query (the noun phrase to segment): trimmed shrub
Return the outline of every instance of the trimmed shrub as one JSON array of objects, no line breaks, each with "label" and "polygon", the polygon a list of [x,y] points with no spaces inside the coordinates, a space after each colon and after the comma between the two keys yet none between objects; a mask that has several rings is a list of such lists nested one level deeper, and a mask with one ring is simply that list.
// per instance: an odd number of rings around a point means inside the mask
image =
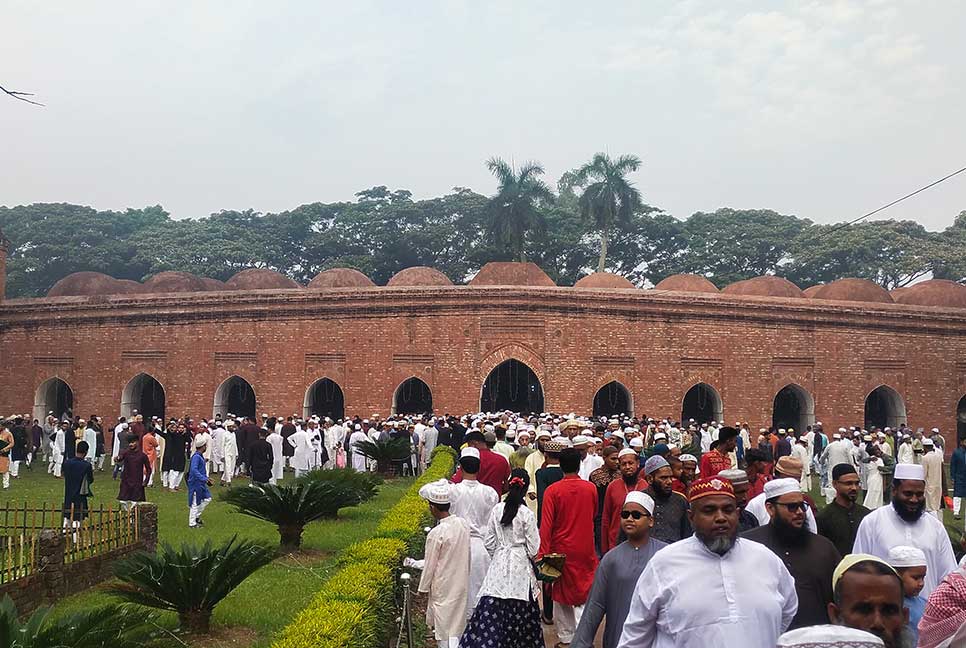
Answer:
[{"label": "trimmed shrub", "polygon": [[381,537],[355,543],[344,549],[338,560],[338,565],[343,566],[359,562],[368,562],[396,566],[400,561],[400,557],[406,552],[406,546],[404,542],[396,538]]},{"label": "trimmed shrub", "polygon": [[273,648],[371,648],[376,646],[377,635],[375,622],[379,622],[368,605],[360,603],[317,598],[304,610],[283,630],[279,639],[273,644]]}]

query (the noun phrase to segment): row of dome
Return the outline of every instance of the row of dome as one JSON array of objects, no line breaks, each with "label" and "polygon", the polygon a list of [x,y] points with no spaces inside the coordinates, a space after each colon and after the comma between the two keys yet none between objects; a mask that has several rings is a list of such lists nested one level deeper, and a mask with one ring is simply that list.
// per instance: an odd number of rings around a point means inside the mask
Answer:
[{"label": "row of dome", "polygon": [[[848,278],[802,289],[786,279],[774,276],[761,276],[733,283],[720,290],[706,278],[698,275],[680,274],[667,277],[655,286],[655,290],[725,294],[729,295],[885,303],[941,307],[966,308],[966,286],[949,280],[930,280],[889,292],[869,280]],[[301,289],[302,285],[274,270],[254,268],[240,271],[225,282],[178,271],[161,272],[141,283],[129,280],[119,280],[98,272],[77,272],[63,278],[49,290],[47,297],[124,294],[145,294],[236,290]],[[468,284],[474,286],[555,286],[555,282],[534,263],[492,262],[486,264]],[[376,285],[364,274],[351,268],[333,268],[320,273],[305,286],[311,290],[372,287]],[[387,285],[391,287],[436,286],[452,286],[452,280],[434,268],[420,266],[405,269],[392,276]],[[593,273],[577,281],[574,287],[589,289],[637,289],[627,278],[609,273]]]}]

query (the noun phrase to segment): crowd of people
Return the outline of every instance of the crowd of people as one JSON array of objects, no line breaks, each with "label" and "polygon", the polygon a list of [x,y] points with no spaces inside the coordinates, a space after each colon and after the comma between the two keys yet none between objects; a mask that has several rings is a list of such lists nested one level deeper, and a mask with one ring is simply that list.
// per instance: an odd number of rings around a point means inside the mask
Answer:
[{"label": "crowd of people", "polygon": [[[6,489],[22,468],[39,465],[65,482],[65,519],[82,520],[94,473],[112,468],[122,506],[135,506],[150,487],[179,491],[187,475],[190,527],[199,528],[216,477],[220,485],[278,483],[286,474],[339,467],[373,471],[375,463],[360,449],[359,442],[409,438],[411,454],[399,468],[420,473],[438,444],[458,452],[458,469],[451,479],[428,484],[420,491],[438,524],[428,533],[424,559],[407,559],[407,565],[422,570],[419,589],[427,595],[427,620],[441,646],[534,648],[545,645],[541,625],[550,625],[561,646],[589,648],[600,633],[604,647],[882,645],[893,648],[955,646],[964,632],[949,619],[966,620],[966,576],[941,520],[943,506],[951,505],[957,518],[966,492],[966,439],[952,452],[949,473],[955,497],[945,498],[944,439],[939,430],[841,428],[829,437],[820,422],[803,430],[762,428],[753,439],[748,425],[617,416],[588,419],[573,415],[488,413],[461,416],[399,415],[364,418],[217,416],[211,419],[147,419],[136,412],[106,429],[101,418],[49,417],[43,423],[12,415],[0,426],[0,471]],[[825,501],[820,508],[810,495],[814,477]]]}]

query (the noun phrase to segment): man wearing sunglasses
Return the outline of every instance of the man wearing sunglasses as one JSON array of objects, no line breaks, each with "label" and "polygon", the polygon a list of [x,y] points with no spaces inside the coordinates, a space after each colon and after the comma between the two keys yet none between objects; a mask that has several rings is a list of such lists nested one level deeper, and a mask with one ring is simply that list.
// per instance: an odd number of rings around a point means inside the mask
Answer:
[{"label": "man wearing sunglasses", "polygon": [[664,542],[650,537],[650,531],[653,525],[654,501],[647,493],[631,491],[626,494],[619,516],[621,529],[628,540],[616,546],[603,557],[595,574],[592,589],[570,648],[592,648],[601,620],[606,617],[602,648],[616,648],[638,579],[651,558],[657,551],[667,546]]},{"label": "man wearing sunglasses", "polygon": [[798,609],[789,629],[829,623],[827,608],[833,599],[831,583],[833,570],[842,557],[833,543],[823,536],[810,532],[805,525],[808,506],[801,491],[799,481],[793,478],[779,478],[765,484],[765,504],[770,520],[768,524],[744,533],[742,537],[761,543],[770,549],[782,560],[794,579],[799,602]]}]

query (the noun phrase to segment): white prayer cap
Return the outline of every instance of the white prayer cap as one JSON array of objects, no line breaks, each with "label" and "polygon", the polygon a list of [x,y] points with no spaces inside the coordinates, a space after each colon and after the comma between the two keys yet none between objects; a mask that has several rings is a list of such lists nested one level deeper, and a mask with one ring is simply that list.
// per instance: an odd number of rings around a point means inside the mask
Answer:
[{"label": "white prayer cap", "polygon": [[624,448],[618,452],[618,460],[624,456],[638,456],[638,454],[635,450],[628,448]]},{"label": "white prayer cap", "polygon": [[460,454],[460,458],[470,457],[473,458],[480,459],[480,455],[479,450],[473,447],[466,447],[462,449]]},{"label": "white prayer cap", "polygon": [[930,438],[924,438],[922,442],[924,446],[935,446],[934,441]]},{"label": "white prayer cap", "polygon": [[361,430],[362,428],[363,427],[359,424],[355,424],[354,429],[357,430]]},{"label": "white prayer cap", "polygon": [[510,428],[506,432],[506,438],[509,439],[515,439],[517,434],[515,429]]},{"label": "white prayer cap", "polygon": [[931,431],[934,433],[938,433],[940,432],[939,428],[934,427]]},{"label": "white prayer cap", "polygon": [[626,496],[623,504],[634,503],[639,505],[653,515],[655,504],[654,500],[647,494],[639,491],[630,491]]},{"label": "white prayer cap", "polygon": [[572,438],[572,442],[574,447],[578,447],[584,445],[588,445],[591,441],[591,439],[584,435],[578,435]]},{"label": "white prayer cap", "polygon": [[765,428],[760,428],[759,431],[760,434],[763,434],[767,432],[768,430]]},{"label": "white prayer cap", "polygon": [[422,486],[419,490],[419,496],[431,503],[438,504],[449,504],[451,499],[450,490],[450,484],[446,479],[441,479]]},{"label": "white prayer cap", "polygon": [[544,429],[542,429],[537,432],[536,437],[537,439],[542,438],[552,438],[552,436],[550,432]]},{"label": "white prayer cap", "polygon": [[923,466],[916,464],[899,463],[895,466],[894,477],[895,480],[910,480],[925,481],[925,474]]},{"label": "white prayer cap", "polygon": [[196,449],[200,448],[204,446],[208,443],[209,439],[207,434],[202,433],[197,435],[194,440],[194,446]]},{"label": "white prayer cap", "polygon": [[565,437],[559,436],[552,438],[553,441],[560,444],[565,448],[573,447],[571,440]]},{"label": "white prayer cap", "polygon": [[800,493],[801,489],[799,480],[792,478],[782,478],[778,479],[774,479],[766,483],[764,487],[765,499],[767,500],[787,494],[794,493]]},{"label": "white prayer cap", "polygon": [[846,434],[847,432],[846,428],[842,427],[841,426],[838,430],[838,433],[841,434]]},{"label": "white prayer cap", "polygon": [[620,430],[616,430],[610,434],[612,435],[610,436],[619,438],[623,440],[626,439],[625,433]]},{"label": "white prayer cap", "polygon": [[887,432],[892,430],[891,427],[885,427],[884,430],[885,431]]},{"label": "white prayer cap", "polygon": [[654,440],[657,441],[658,439],[662,439],[667,440],[667,438],[666,434],[662,432],[659,432],[653,436]]},{"label": "white prayer cap", "polygon": [[834,434],[833,435],[833,439],[840,439],[842,438],[841,434],[837,433],[836,433]]},{"label": "white prayer cap", "polygon": [[921,549],[910,546],[895,546],[889,550],[888,559],[888,563],[895,568],[912,567],[927,566],[927,561],[924,553]]},{"label": "white prayer cap", "polygon": [[790,630],[779,637],[775,648],[874,648],[884,646],[884,642],[878,637],[868,632],[858,629],[835,625],[818,625]]},{"label": "white prayer cap", "polygon": [[696,464],[699,463],[697,459],[694,455],[690,454],[682,454],[677,458],[682,462],[692,462]]},{"label": "white prayer cap", "polygon": [[643,448],[643,439],[640,437],[634,437],[630,442],[630,446],[633,448]]},{"label": "white prayer cap", "polygon": [[127,429],[129,428],[129,424],[126,422],[125,422],[121,424],[121,428],[123,429]]}]

